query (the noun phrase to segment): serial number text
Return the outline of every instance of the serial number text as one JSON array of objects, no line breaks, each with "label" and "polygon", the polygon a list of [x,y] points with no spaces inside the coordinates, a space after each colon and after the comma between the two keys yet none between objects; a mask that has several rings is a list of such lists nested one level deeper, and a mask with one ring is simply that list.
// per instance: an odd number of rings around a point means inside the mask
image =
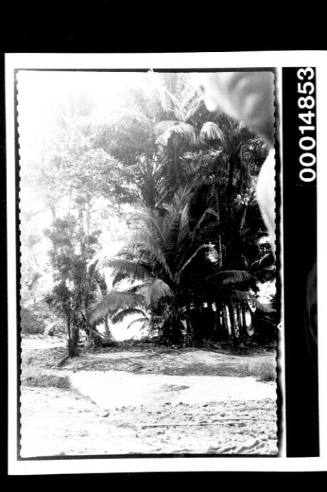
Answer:
[{"label": "serial number text", "polygon": [[300,68],[297,72],[297,93],[298,121],[298,133],[299,139],[298,143],[299,151],[299,179],[304,183],[313,183],[316,179],[316,127],[315,123],[316,119],[315,106],[316,106],[315,91],[315,70],[310,66],[305,68]]}]

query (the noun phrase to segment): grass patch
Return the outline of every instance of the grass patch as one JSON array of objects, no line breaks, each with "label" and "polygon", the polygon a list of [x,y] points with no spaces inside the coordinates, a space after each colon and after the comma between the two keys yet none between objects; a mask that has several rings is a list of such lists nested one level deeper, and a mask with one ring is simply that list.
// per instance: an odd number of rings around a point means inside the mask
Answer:
[{"label": "grass patch", "polygon": [[274,360],[249,360],[244,363],[244,371],[248,373],[249,376],[254,376],[259,381],[268,382],[272,381],[276,381],[276,364]]},{"label": "grass patch", "polygon": [[22,359],[22,367],[32,367],[39,368],[39,370],[48,370],[56,368],[58,363],[63,356],[67,354],[67,349],[64,347],[53,347],[55,348],[39,349],[33,349],[23,350]]},{"label": "grass patch", "polygon": [[23,368],[21,381],[23,385],[27,386],[38,387],[54,387],[64,389],[71,389],[71,386],[68,375],[63,374],[59,374],[59,375],[49,371],[45,372],[38,369],[34,367],[29,366]]}]

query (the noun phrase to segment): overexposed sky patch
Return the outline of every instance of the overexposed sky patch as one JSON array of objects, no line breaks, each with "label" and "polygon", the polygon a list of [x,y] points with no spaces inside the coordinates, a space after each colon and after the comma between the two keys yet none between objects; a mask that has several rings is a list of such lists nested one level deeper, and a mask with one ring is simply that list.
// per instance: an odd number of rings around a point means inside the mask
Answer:
[{"label": "overexposed sky patch", "polygon": [[83,99],[94,106],[94,118],[98,119],[99,123],[127,104],[128,89],[146,84],[149,74],[136,72],[87,72],[77,71],[73,72],[55,71],[20,71],[17,76],[18,84],[18,115],[20,150],[22,161],[39,158],[48,140],[50,140],[54,125],[54,119],[62,104],[79,99]]}]

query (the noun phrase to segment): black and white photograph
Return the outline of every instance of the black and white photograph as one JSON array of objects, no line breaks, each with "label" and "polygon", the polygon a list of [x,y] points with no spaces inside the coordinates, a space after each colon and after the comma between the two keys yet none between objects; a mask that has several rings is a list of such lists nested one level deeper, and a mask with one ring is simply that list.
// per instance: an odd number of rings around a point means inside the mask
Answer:
[{"label": "black and white photograph", "polygon": [[[306,64],[284,69],[271,65],[211,63],[208,67],[172,63],[170,68],[144,64],[132,69],[130,64],[70,65],[65,63],[17,64],[14,71],[10,125],[14,129],[8,152],[12,152],[15,171],[8,174],[17,191],[11,202],[17,214],[10,233],[16,242],[11,251],[16,289],[9,346],[13,352],[11,380],[16,387],[10,401],[16,404],[16,421],[9,426],[11,448],[26,471],[29,463],[67,463],[78,460],[83,474],[83,461],[138,459],[182,458],[243,459],[271,461],[294,456],[319,457],[317,292],[315,223],[317,170],[315,96],[317,70]],[[304,257],[301,268],[294,257],[294,247],[300,248],[298,226],[307,227],[302,243]],[[291,169],[292,155],[288,153],[293,137],[297,139],[297,167]],[[293,445],[298,426],[306,418],[302,445]],[[303,389],[301,409],[295,378]],[[305,202],[309,219],[299,211]],[[290,196],[290,186],[295,186],[298,194]],[[297,132],[290,129],[294,120]]]}]

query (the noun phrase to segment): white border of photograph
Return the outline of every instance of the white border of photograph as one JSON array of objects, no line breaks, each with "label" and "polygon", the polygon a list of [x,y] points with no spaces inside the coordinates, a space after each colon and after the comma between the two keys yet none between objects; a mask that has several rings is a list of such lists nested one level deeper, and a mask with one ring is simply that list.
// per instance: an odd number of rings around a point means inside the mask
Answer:
[{"label": "white border of photograph", "polygon": [[[8,396],[8,471],[10,475],[99,473],[117,472],[182,471],[271,471],[294,470],[327,470],[327,317],[325,295],[327,291],[326,285],[327,261],[327,239],[324,215],[327,208],[327,164],[327,151],[324,140],[327,129],[327,53],[316,51],[281,51],[283,52],[182,53],[118,54],[5,54],[6,78],[6,138],[7,160],[7,231],[8,253],[8,361],[9,365]],[[19,378],[17,373],[16,264],[16,241],[15,194],[18,190],[15,184],[15,140],[14,73],[15,69],[128,69],[153,69],[248,68],[276,67],[277,71],[278,104],[281,113],[281,101],[280,84],[281,67],[315,66],[317,70],[317,110],[318,214],[318,308],[320,435],[320,458],[285,458],[285,443],[283,437],[281,444],[281,456],[277,457],[249,458],[227,457],[193,458],[167,458],[159,456],[155,458],[127,458],[40,460],[17,461],[17,382]],[[279,346],[280,364],[283,372],[283,340]],[[283,406],[282,411],[282,437],[285,433],[285,410]],[[282,377],[282,392],[284,386]]]}]

